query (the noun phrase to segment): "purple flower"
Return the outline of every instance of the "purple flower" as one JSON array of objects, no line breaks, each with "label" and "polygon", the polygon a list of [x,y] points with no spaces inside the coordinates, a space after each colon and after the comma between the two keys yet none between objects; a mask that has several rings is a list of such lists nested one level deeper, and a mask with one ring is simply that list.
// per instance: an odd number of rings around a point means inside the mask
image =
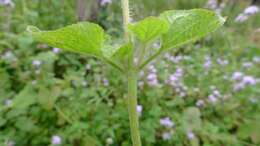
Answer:
[{"label": "purple flower", "polygon": [[109,82],[105,77],[103,80],[103,85],[105,86],[109,86]]},{"label": "purple flower", "polygon": [[196,106],[201,108],[202,107],[206,104],[205,103],[204,101],[200,99],[200,101],[199,99],[196,103]]},{"label": "purple flower", "polygon": [[240,22],[241,23],[246,21],[249,17],[249,16],[242,13],[238,15],[235,19],[236,22]]},{"label": "purple flower", "polygon": [[247,7],[244,11],[244,13],[249,15],[253,15],[259,12],[259,7],[254,5]]},{"label": "purple flower", "polygon": [[141,116],[143,108],[142,105],[137,105],[136,109],[139,116]]},{"label": "purple flower", "polygon": [[205,59],[204,65],[203,65],[205,70],[209,70],[212,64],[211,59],[209,56],[206,56]]},{"label": "purple flower", "polygon": [[217,102],[217,97],[215,97],[215,96],[211,94],[211,95],[208,96],[209,103],[210,102],[214,104]]},{"label": "purple flower", "polygon": [[52,136],[52,137],[51,141],[52,145],[60,145],[62,142],[62,140],[60,136],[56,135]]},{"label": "purple flower", "polygon": [[149,70],[149,74],[148,72],[147,79],[148,85],[153,86],[157,86],[159,84],[157,76],[157,72],[156,68],[152,65],[151,64],[148,68]]},{"label": "purple flower", "polygon": [[195,134],[191,131],[187,132],[187,137],[190,141],[191,140],[195,138]]},{"label": "purple flower", "polygon": [[218,58],[217,61],[218,64],[222,66],[225,66],[229,64],[229,61],[227,60],[223,60],[220,58]]},{"label": "purple flower", "polygon": [[164,132],[162,135],[163,140],[165,140],[166,141],[171,139],[172,137],[172,132]]},{"label": "purple flower", "polygon": [[249,68],[253,66],[253,63],[251,62],[244,62],[242,65],[244,66],[242,67]]},{"label": "purple flower", "polygon": [[234,72],[232,76],[232,79],[236,81],[242,80],[242,79],[244,75],[242,72]]},{"label": "purple flower", "polygon": [[244,75],[243,80],[242,82],[246,85],[255,85],[256,83],[256,79],[254,77],[250,76],[245,76]]},{"label": "purple flower", "polygon": [[174,123],[171,121],[169,117],[165,117],[165,118],[160,119],[160,124],[163,126],[170,128],[174,126]]},{"label": "purple flower", "polygon": [[53,48],[52,51],[53,53],[57,54],[62,50],[59,48]]},{"label": "purple flower", "polygon": [[101,0],[100,2],[101,6],[102,6],[112,3],[112,0]]},{"label": "purple flower", "polygon": [[8,5],[13,7],[14,5],[15,4],[11,1],[13,0],[0,0],[0,5]]},{"label": "purple flower", "polygon": [[239,91],[245,88],[245,84],[241,82],[239,83],[234,84],[233,89],[235,91]]},{"label": "purple flower", "polygon": [[39,60],[33,60],[32,63],[35,67],[41,67],[39,66],[43,63]]},{"label": "purple flower", "polygon": [[213,92],[213,95],[216,97],[220,97],[221,95],[219,91],[215,89]]}]

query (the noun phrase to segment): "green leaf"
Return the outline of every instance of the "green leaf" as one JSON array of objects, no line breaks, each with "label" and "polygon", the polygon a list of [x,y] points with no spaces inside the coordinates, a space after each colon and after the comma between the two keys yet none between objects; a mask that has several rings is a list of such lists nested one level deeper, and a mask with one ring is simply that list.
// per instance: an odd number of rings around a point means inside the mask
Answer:
[{"label": "green leaf", "polygon": [[111,59],[116,62],[122,65],[123,67],[126,63],[127,64],[129,57],[129,56],[133,50],[132,48],[133,48],[132,44],[130,43],[123,45],[117,49],[117,51],[112,55]]},{"label": "green leaf", "polygon": [[212,11],[201,9],[194,9],[190,10],[173,10],[167,11],[161,14],[159,17],[168,21],[170,25],[170,28],[168,32],[163,35],[162,44],[162,48],[165,49],[170,49],[176,47],[180,47],[180,46],[185,44],[196,40],[214,31],[218,28],[224,24],[225,20],[225,18],[224,18]]},{"label": "green leaf", "polygon": [[148,17],[141,21],[136,23],[137,24],[130,24],[128,27],[128,28],[141,42],[146,43],[155,39],[161,36],[162,34],[167,32],[169,28],[169,25],[166,20],[161,19],[156,17]]},{"label": "green leaf", "polygon": [[183,123],[184,127],[186,130],[186,131],[190,130],[194,130],[202,128],[201,127],[201,122],[202,124],[201,117],[200,119],[201,114],[199,109],[195,107],[190,107],[186,109],[185,110],[183,114]]},{"label": "green leaf", "polygon": [[24,109],[30,106],[31,105],[36,103],[36,97],[37,97],[36,93],[33,89],[31,85],[27,85],[19,94],[14,97],[13,103],[13,107],[19,109]]},{"label": "green leaf", "polygon": [[55,86],[50,89],[42,86],[39,88],[39,92],[37,98],[38,102],[43,108],[47,110],[51,110],[54,106],[55,103],[58,98],[59,94],[61,91],[60,87],[56,86]]},{"label": "green leaf", "polygon": [[15,127],[24,132],[32,132],[36,130],[37,130],[37,126],[36,126],[34,121],[33,120],[26,117],[21,117],[17,118],[17,119],[15,123]]},{"label": "green leaf", "polygon": [[37,28],[33,26],[28,26],[27,31],[31,33],[34,38],[39,41],[47,44],[53,47],[64,49],[69,51],[78,52],[80,53],[102,58],[103,56],[102,50],[103,44],[105,40],[105,34],[102,28],[98,25],[93,23],[87,22],[82,22],[75,24],[59,29],[51,31],[41,31]]}]

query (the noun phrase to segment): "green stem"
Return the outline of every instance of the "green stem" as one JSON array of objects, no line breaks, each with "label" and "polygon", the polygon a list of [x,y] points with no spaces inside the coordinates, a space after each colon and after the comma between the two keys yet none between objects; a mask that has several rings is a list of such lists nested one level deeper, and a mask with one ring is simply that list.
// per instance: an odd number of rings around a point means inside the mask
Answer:
[{"label": "green stem", "polygon": [[137,73],[134,71],[129,71],[128,76],[128,108],[130,123],[131,135],[133,146],[141,146],[141,142],[139,130],[138,114],[136,109],[137,105]]},{"label": "green stem", "polygon": [[123,13],[123,23],[125,34],[125,39],[128,43],[129,39],[129,35],[128,32],[127,27],[130,22],[130,18],[129,5],[129,1],[127,0],[121,0]]},{"label": "green stem", "polygon": [[[127,73],[128,85],[128,108],[130,125],[131,137],[133,145],[134,146],[141,146],[141,140],[140,136],[139,127],[138,114],[136,109],[137,105],[137,73],[136,68],[134,65],[134,54],[132,51],[131,54],[128,59],[128,63],[129,69]],[[123,19],[125,36],[125,40],[128,44],[129,41],[131,41],[130,36],[128,32],[127,27],[130,22],[129,1],[127,0],[121,0],[123,13]]]},{"label": "green stem", "polygon": [[161,47],[156,53],[143,62],[138,68],[140,70],[141,70],[148,64],[158,56],[162,53],[163,49]]}]

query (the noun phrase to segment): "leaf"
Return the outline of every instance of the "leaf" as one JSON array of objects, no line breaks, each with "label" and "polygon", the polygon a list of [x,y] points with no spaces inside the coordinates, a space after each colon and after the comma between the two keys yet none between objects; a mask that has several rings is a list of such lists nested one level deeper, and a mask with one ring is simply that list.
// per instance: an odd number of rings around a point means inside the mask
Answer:
[{"label": "leaf", "polygon": [[13,104],[14,108],[20,109],[24,109],[30,106],[31,105],[36,103],[36,98],[37,96],[31,85],[27,85],[19,94],[14,97]]},{"label": "leaf", "polygon": [[183,117],[183,124],[187,132],[189,130],[200,129],[201,127],[201,122],[202,124],[201,117],[200,119],[201,114],[199,109],[195,107],[191,107],[187,108],[184,112]]},{"label": "leaf", "polygon": [[33,120],[26,117],[19,117],[15,122],[15,127],[24,132],[31,132],[31,133],[35,131],[36,129],[37,131],[37,126],[35,124]]},{"label": "leaf", "polygon": [[115,61],[116,62],[117,62],[123,66],[123,65],[127,63],[128,59],[130,56],[129,56],[133,50],[132,48],[133,48],[132,44],[130,43],[123,45],[119,48],[117,50],[112,56],[111,59]]},{"label": "leaf", "polygon": [[162,34],[167,32],[169,28],[169,24],[165,20],[155,17],[148,17],[141,21],[136,23],[137,24],[130,24],[129,23],[128,28],[141,42],[146,43],[155,39],[161,36]]},{"label": "leaf", "polygon": [[27,31],[31,33],[31,34],[35,39],[39,41],[50,45],[50,46],[59,48],[70,51],[77,52],[84,54],[91,55],[97,57],[103,57],[102,50],[103,44],[105,40],[105,34],[102,28],[98,25],[93,23],[87,22],[81,22],[79,23],[70,25],[63,28],[51,31],[41,31],[37,28],[33,26],[28,26]]},{"label": "leaf", "polygon": [[161,14],[159,17],[168,21],[170,25],[170,28],[168,32],[163,35],[162,42],[162,48],[165,49],[170,49],[175,47],[179,47],[187,43],[194,41],[203,37],[211,32],[215,31],[218,28],[224,24],[225,20],[225,18],[224,18],[212,11],[201,9],[194,9],[190,10],[173,10],[167,11]]},{"label": "leaf", "polygon": [[41,87],[39,90],[38,97],[37,95],[38,102],[43,108],[47,110],[51,110],[54,106],[55,103],[58,98],[61,89],[57,86],[55,86],[50,89],[45,87]]}]

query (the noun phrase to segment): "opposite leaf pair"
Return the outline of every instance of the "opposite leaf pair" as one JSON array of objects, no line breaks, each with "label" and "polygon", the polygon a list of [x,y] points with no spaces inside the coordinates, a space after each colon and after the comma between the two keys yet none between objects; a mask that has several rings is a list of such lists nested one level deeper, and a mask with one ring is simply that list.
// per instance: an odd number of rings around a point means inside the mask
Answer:
[{"label": "opposite leaf pair", "polygon": [[[131,24],[128,27],[129,32],[144,46],[148,46],[154,42],[156,40],[160,39],[160,49],[147,59],[140,63],[139,70],[155,58],[162,52],[185,44],[198,39],[217,29],[219,27],[225,23],[225,19],[214,12],[208,10],[198,9],[194,9],[192,10],[173,10],[164,12],[158,17],[149,17],[139,22]],[[94,56],[101,59],[122,71],[126,68],[127,70],[127,56],[135,53],[132,51],[137,51],[133,44],[134,39],[130,39],[130,41],[118,48],[114,48],[106,43],[106,35],[101,27],[96,24],[88,22],[83,22],[75,24],[53,31],[40,31],[37,27],[29,26],[27,29],[36,40],[48,44],[53,47],[61,48],[66,50]]]}]

